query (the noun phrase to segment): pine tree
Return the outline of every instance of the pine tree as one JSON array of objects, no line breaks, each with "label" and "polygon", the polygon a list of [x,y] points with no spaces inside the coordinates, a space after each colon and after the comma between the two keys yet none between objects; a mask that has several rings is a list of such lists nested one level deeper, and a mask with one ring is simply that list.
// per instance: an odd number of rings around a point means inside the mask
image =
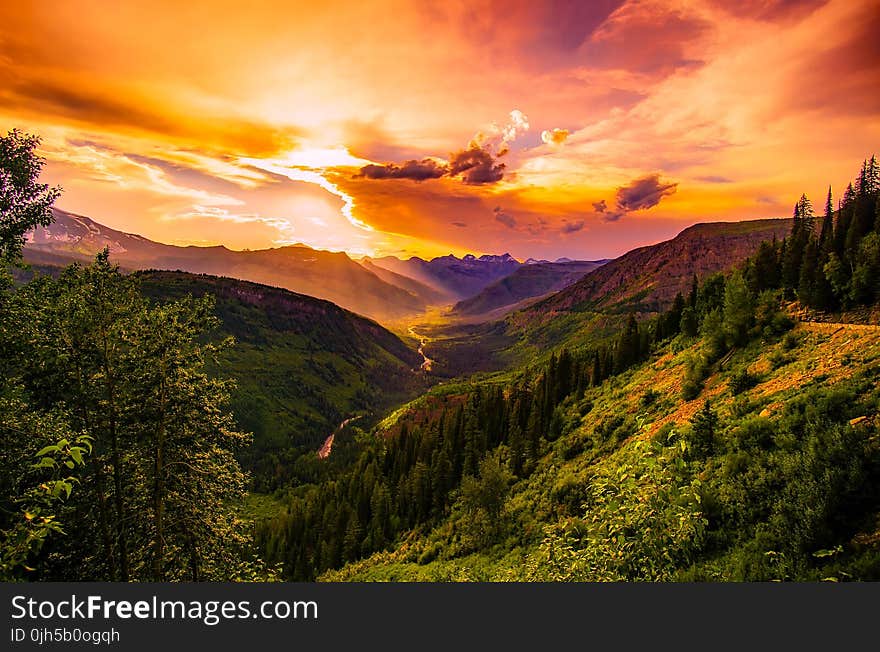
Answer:
[{"label": "pine tree", "polygon": [[814,305],[815,301],[815,274],[818,267],[818,253],[816,239],[811,237],[808,241],[803,255],[797,291],[798,298],[804,305]]},{"label": "pine tree", "polygon": [[712,407],[710,401],[706,400],[701,410],[696,413],[691,422],[692,432],[690,440],[690,451],[693,456],[699,459],[703,459],[713,454],[714,448],[714,442],[719,419]]},{"label": "pine tree", "polygon": [[832,249],[833,245],[834,213],[832,199],[832,191],[831,186],[829,186],[824,215],[821,228],[821,232],[819,238],[819,249],[826,258]]}]

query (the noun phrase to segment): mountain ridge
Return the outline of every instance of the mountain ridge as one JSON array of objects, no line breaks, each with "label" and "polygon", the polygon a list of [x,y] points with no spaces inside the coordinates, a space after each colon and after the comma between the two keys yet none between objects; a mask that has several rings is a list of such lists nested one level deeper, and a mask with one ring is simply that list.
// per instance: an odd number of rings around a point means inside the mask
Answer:
[{"label": "mountain ridge", "polygon": [[296,245],[268,249],[236,251],[221,245],[208,247],[170,245],[156,242],[139,235],[126,233],[105,226],[88,217],[53,208],[54,223],[47,227],[38,227],[28,235],[25,251],[26,257],[55,256],[61,259],[87,261],[104,248],[109,248],[113,261],[128,269],[165,269],[232,277],[282,288],[295,292],[328,300],[354,312],[378,319],[396,319],[420,313],[427,307],[424,300],[407,290],[386,282],[341,252],[329,252]]},{"label": "mountain ridge", "polygon": [[512,310],[523,301],[559,291],[576,282],[586,274],[607,263],[611,259],[604,259],[595,261],[545,262],[526,263],[515,271],[489,285],[478,294],[456,303],[452,310],[452,314],[462,316],[471,316],[484,315],[505,308]]},{"label": "mountain ridge", "polygon": [[668,306],[678,292],[685,293],[691,284],[694,274],[700,277],[727,269],[746,258],[764,241],[784,237],[790,232],[792,221],[786,217],[734,222],[708,222],[691,225],[669,240],[634,249],[591,272],[569,287],[529,307],[526,311],[547,313],[576,311],[585,308],[607,310],[617,309],[627,304],[647,312],[653,312]]}]

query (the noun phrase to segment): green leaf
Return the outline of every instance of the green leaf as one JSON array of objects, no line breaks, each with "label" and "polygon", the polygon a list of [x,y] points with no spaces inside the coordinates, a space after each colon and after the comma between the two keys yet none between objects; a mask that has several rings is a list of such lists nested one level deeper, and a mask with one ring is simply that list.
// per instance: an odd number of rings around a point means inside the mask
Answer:
[{"label": "green leaf", "polygon": [[57,452],[60,448],[56,445],[50,445],[45,447],[35,454],[35,457],[42,457],[46,455],[51,452]]}]

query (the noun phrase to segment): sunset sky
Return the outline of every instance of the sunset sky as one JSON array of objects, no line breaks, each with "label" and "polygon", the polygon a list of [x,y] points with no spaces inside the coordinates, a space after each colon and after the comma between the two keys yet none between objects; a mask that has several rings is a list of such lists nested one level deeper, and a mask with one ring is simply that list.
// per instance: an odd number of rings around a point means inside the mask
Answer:
[{"label": "sunset sky", "polygon": [[829,182],[838,196],[865,157],[880,149],[880,1],[727,0],[547,2],[247,2],[5,2],[0,7],[0,129],[20,128],[43,136],[44,180],[64,187],[58,206],[119,229],[173,244],[224,244],[231,248],[260,248],[296,243],[360,254],[398,256],[509,252],[518,257],[606,258],[669,237],[694,222],[787,216],[802,191],[821,207]]}]

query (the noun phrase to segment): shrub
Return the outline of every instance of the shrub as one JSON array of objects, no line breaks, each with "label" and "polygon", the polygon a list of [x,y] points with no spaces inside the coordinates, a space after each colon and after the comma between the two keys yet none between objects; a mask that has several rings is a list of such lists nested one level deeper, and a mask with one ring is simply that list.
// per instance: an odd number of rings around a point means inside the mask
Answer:
[{"label": "shrub", "polygon": [[686,400],[692,400],[698,396],[702,390],[704,380],[708,377],[710,369],[707,359],[702,355],[697,355],[687,359],[685,371],[685,376],[682,385],[682,397]]},{"label": "shrub", "polygon": [[776,370],[788,364],[793,361],[793,357],[780,350],[776,350],[767,357],[771,365],[772,369]]},{"label": "shrub", "polygon": [[799,345],[800,341],[798,337],[793,333],[789,332],[783,337],[782,342],[782,346],[784,350],[789,351],[795,349]]},{"label": "shrub", "polygon": [[752,388],[759,382],[759,378],[751,373],[745,367],[730,377],[729,385],[731,392],[735,395],[737,395]]},{"label": "shrub", "polygon": [[659,392],[653,389],[647,389],[642,395],[640,401],[642,407],[647,407],[653,405],[657,400],[661,396]]}]

